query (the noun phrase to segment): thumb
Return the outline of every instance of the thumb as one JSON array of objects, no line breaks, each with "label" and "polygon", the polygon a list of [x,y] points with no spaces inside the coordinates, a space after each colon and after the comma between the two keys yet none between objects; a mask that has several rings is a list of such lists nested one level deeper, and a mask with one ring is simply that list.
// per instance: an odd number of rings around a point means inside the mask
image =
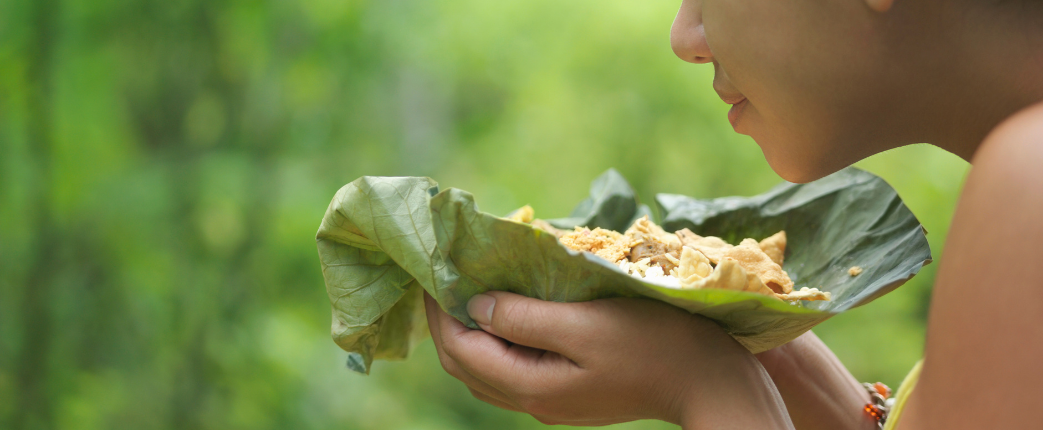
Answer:
[{"label": "thumb", "polygon": [[589,307],[584,303],[563,303],[540,300],[502,291],[489,291],[472,297],[468,303],[468,313],[483,330],[513,343],[534,348],[564,353],[593,318]]}]

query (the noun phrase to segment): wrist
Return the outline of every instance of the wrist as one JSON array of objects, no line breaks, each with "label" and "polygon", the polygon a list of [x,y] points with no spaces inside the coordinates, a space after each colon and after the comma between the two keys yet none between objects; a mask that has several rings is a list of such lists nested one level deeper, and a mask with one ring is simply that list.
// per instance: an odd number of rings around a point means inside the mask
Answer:
[{"label": "wrist", "polygon": [[797,427],[803,429],[876,429],[876,424],[864,411],[864,407],[870,400],[869,395],[858,380],[853,377],[827,346],[810,331],[789,343],[757,355],[757,359],[765,368],[786,403],[791,418]]},{"label": "wrist", "polygon": [[720,360],[714,364],[719,371],[712,373],[711,377],[698,382],[685,396],[678,423],[684,430],[730,428],[788,429],[792,427],[785,405],[769,374],[754,356],[743,348],[740,352],[726,356],[719,356]]},{"label": "wrist", "polygon": [[776,374],[792,371],[791,366],[803,357],[819,354],[818,347],[821,341],[810,331],[785,344],[761,353],[754,355],[773,379]]}]

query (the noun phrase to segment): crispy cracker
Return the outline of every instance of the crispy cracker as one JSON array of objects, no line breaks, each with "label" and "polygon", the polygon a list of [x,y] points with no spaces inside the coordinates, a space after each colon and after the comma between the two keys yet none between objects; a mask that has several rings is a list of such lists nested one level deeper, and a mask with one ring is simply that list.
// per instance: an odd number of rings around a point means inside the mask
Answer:
[{"label": "crispy cracker", "polygon": [[526,205],[514,211],[509,215],[505,219],[520,223],[531,223],[534,218],[534,210],[530,205]]},{"label": "crispy cracker", "polygon": [[774,296],[775,295],[774,291],[765,284],[760,276],[753,272],[747,272],[747,283],[744,290],[770,296]]},{"label": "crispy cracker", "polygon": [[733,258],[746,270],[757,274],[766,285],[773,291],[777,293],[788,293],[792,291],[793,283],[786,272],[765,253],[761,249],[757,241],[753,239],[745,239],[741,243],[724,253],[724,258]]},{"label": "crispy cracker", "polygon": [[798,291],[794,291],[787,294],[775,294],[775,296],[783,300],[788,301],[806,300],[809,301],[827,301],[831,300],[831,292],[823,292],[816,288],[803,287]]},{"label": "crispy cracker", "polygon": [[773,262],[781,266],[783,263],[787,239],[785,231],[779,231],[779,232],[759,242],[759,246],[763,252],[769,256]]},{"label": "crispy cracker", "polygon": [[[699,277],[699,275],[693,272],[689,272],[687,276],[679,279],[680,283],[682,289],[703,289],[707,288],[737,290],[744,290],[747,283],[747,273],[737,264],[730,260],[721,264],[705,277]],[[688,249],[700,255],[702,254],[696,251]],[[682,260],[684,259],[684,251],[682,251]]]},{"label": "crispy cracker", "polygon": [[717,264],[720,260],[733,246],[729,244],[722,239],[713,236],[705,237],[700,236],[692,232],[687,228],[676,232],[676,236],[684,246],[688,246],[704,254],[713,264]]},{"label": "crispy cracker", "polygon": [[709,261],[706,256],[690,247],[684,247],[681,253],[681,257],[677,264],[677,268],[670,273],[679,279],[689,279],[693,282],[708,277],[712,272],[712,268]]}]

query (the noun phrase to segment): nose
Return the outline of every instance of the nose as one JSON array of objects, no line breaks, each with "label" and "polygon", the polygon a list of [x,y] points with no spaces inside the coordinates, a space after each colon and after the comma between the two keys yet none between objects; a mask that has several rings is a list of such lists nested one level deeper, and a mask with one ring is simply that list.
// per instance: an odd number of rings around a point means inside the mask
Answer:
[{"label": "nose", "polygon": [[711,62],[713,58],[706,40],[702,19],[702,0],[683,0],[672,26],[671,31],[671,45],[674,52],[679,58],[685,61],[698,64]]}]

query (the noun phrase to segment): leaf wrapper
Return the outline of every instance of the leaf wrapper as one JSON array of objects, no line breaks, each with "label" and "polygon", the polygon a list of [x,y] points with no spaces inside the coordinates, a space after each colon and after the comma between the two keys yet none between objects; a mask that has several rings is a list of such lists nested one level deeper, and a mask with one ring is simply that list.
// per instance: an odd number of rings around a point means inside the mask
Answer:
[{"label": "leaf wrapper", "polygon": [[[472,328],[478,328],[465,311],[471,296],[493,289],[559,302],[575,302],[614,297],[650,297],[713,319],[749,350],[758,353],[786,343],[837,313],[869,302],[901,285],[932,260],[923,227],[885,180],[851,167],[810,184],[781,184],[765,194],[747,198],[733,197],[705,200],[663,193],[656,198],[666,231],[688,228],[703,236],[718,236],[734,244],[749,236],[758,240],[785,229],[789,238],[784,266],[798,288],[813,287],[833,293],[833,301],[793,305],[761,294],[723,290],[678,290],[655,285],[626,275],[613,264],[595,256],[566,249],[551,234],[479,211],[471,193],[451,188],[440,192],[433,179],[412,177],[362,177],[339,190],[325,214],[316,237],[324,277],[333,310],[332,337],[349,354],[348,367],[367,374],[373,359],[403,359],[428,334],[421,291],[428,291],[445,311]],[[549,221],[558,228],[585,226],[624,231],[634,220],[652,211],[640,204],[628,183],[613,169],[593,181],[590,197],[580,203],[569,217]],[[852,278],[847,271],[852,265],[864,268],[863,274]]]}]

